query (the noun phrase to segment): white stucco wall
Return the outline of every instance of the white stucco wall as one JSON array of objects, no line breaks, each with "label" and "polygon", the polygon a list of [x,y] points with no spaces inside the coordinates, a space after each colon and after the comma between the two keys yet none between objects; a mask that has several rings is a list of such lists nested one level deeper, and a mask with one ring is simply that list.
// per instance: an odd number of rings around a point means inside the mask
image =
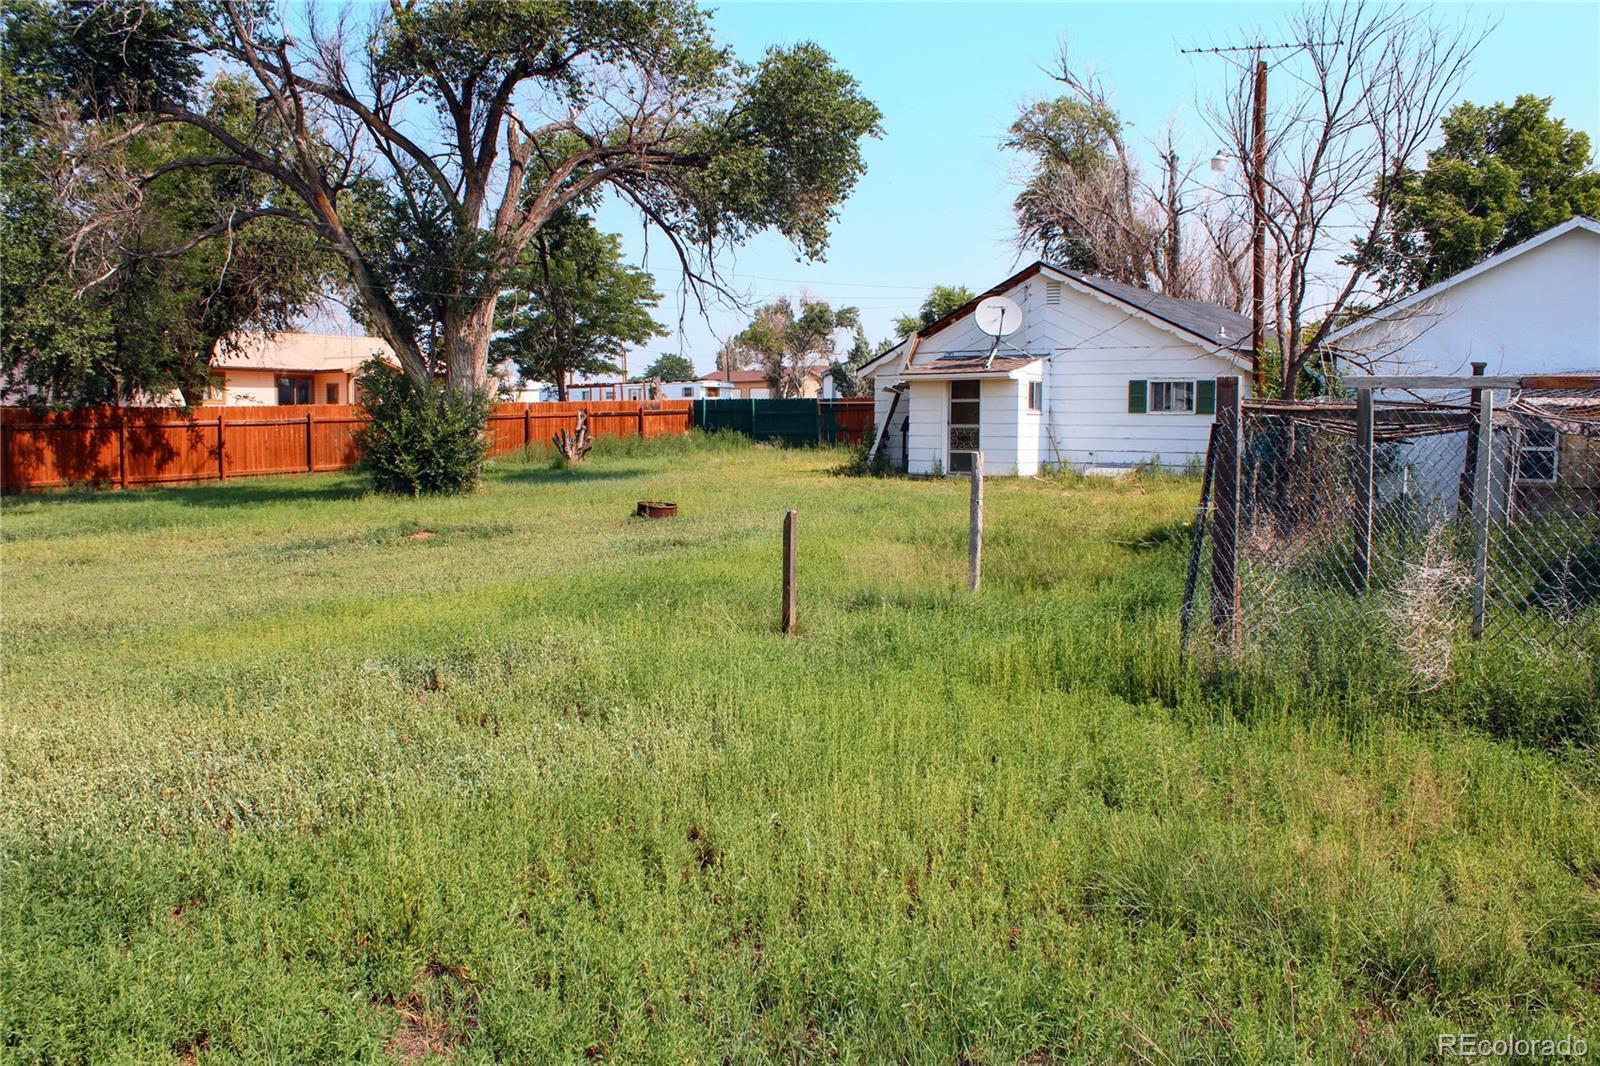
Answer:
[{"label": "white stucco wall", "polygon": [[1372,354],[1377,358],[1376,373],[1469,374],[1472,361],[1484,361],[1488,375],[1575,372],[1600,373],[1600,233],[1577,227],[1461,281],[1411,308],[1394,311],[1394,317],[1351,329],[1341,336],[1339,346]]}]

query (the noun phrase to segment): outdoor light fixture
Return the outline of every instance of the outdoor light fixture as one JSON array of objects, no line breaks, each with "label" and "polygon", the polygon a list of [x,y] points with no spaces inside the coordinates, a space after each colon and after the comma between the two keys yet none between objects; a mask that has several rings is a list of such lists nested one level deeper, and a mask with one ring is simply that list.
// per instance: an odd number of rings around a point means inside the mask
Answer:
[{"label": "outdoor light fixture", "polygon": [[1233,159],[1225,150],[1219,149],[1210,160],[1210,168],[1213,173],[1224,173],[1228,168]]}]

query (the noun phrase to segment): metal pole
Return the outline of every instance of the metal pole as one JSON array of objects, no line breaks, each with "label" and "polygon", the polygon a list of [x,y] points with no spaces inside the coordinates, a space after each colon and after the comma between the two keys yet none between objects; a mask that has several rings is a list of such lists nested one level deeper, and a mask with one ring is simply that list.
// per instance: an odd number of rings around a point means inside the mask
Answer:
[{"label": "metal pole", "polygon": [[781,629],[787,635],[793,635],[796,630],[796,535],[797,510],[791,509],[786,512],[783,525],[783,556]]},{"label": "metal pole", "polygon": [[1472,615],[1471,632],[1474,640],[1481,638],[1484,628],[1486,605],[1486,592],[1491,510],[1491,468],[1493,448],[1493,421],[1494,393],[1492,389],[1482,390],[1478,411],[1475,456],[1475,481],[1473,505],[1476,545],[1472,592]]},{"label": "metal pole", "polygon": [[[1267,83],[1267,64],[1258,58],[1255,69],[1251,188],[1253,213],[1252,232],[1252,378],[1253,394],[1260,397],[1263,384],[1264,333],[1266,312],[1265,271],[1265,194]],[[1293,399],[1293,391],[1285,380],[1284,398]],[[1287,380],[1288,366],[1284,359],[1284,373]]]},{"label": "metal pole", "polygon": [[1355,586],[1358,591],[1367,589],[1370,576],[1372,542],[1374,519],[1374,468],[1375,428],[1373,389],[1359,386],[1357,393],[1355,459],[1355,487],[1356,491],[1354,535]]},{"label": "metal pole", "polygon": [[983,453],[979,451],[973,454],[969,508],[969,590],[976,592],[980,588],[983,527],[983,474],[984,464]]}]

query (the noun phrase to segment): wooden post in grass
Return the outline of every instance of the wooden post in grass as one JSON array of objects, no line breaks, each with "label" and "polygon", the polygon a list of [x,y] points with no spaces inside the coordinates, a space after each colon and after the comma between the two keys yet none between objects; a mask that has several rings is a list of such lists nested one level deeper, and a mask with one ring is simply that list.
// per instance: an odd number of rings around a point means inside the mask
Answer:
[{"label": "wooden post in grass", "polygon": [[1375,418],[1373,390],[1369,387],[1357,389],[1356,426],[1354,544],[1353,548],[1354,582],[1357,591],[1364,591],[1369,585],[1374,517],[1374,476]]},{"label": "wooden post in grass", "polygon": [[783,557],[781,629],[787,635],[793,635],[796,630],[796,535],[797,510],[791,509],[786,512],[783,524]]},{"label": "wooden post in grass", "polygon": [[1242,431],[1239,379],[1236,375],[1217,378],[1216,431],[1216,458],[1213,471],[1215,504],[1211,580],[1211,608],[1213,623],[1219,636],[1236,643],[1239,636],[1239,578],[1237,570],[1237,555],[1241,494]]},{"label": "wooden post in grass", "polygon": [[1474,390],[1479,393],[1476,426],[1473,507],[1476,546],[1471,595],[1472,609],[1471,635],[1475,641],[1482,637],[1485,622],[1487,570],[1491,517],[1491,469],[1493,450],[1493,421],[1494,393],[1492,389]]},{"label": "wooden post in grass", "polygon": [[969,590],[975,592],[979,590],[981,579],[983,521],[983,475],[984,463],[983,452],[974,452],[972,459],[969,524]]}]

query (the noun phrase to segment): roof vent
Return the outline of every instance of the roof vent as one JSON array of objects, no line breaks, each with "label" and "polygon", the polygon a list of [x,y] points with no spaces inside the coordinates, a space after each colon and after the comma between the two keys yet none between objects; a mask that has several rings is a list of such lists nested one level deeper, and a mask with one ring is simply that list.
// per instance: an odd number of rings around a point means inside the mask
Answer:
[{"label": "roof vent", "polygon": [[1046,284],[1046,295],[1045,302],[1047,306],[1058,306],[1061,301],[1062,284],[1057,281],[1048,281]]}]

